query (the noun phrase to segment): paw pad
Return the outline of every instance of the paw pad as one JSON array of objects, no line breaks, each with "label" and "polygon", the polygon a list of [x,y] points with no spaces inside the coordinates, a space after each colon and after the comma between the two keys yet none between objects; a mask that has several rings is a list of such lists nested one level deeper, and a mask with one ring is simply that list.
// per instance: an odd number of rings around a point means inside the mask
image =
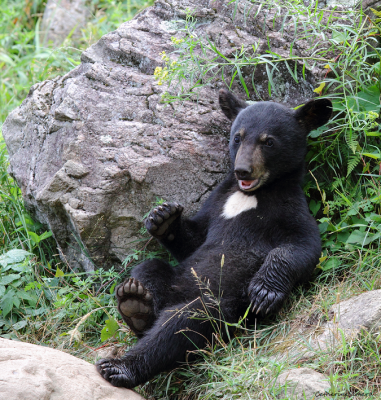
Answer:
[{"label": "paw pad", "polygon": [[118,302],[118,309],[125,321],[134,332],[139,333],[147,328],[153,316],[152,294],[137,280],[133,278],[130,278],[116,288],[116,295]]}]

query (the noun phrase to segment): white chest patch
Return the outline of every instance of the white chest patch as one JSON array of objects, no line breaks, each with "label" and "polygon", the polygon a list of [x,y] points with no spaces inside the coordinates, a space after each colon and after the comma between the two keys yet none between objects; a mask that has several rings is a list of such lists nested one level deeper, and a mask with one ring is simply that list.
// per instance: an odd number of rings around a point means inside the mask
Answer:
[{"label": "white chest patch", "polygon": [[243,212],[251,209],[255,209],[257,207],[258,203],[256,196],[254,195],[249,196],[239,191],[237,191],[228,198],[224,206],[221,216],[227,219],[233,218]]}]

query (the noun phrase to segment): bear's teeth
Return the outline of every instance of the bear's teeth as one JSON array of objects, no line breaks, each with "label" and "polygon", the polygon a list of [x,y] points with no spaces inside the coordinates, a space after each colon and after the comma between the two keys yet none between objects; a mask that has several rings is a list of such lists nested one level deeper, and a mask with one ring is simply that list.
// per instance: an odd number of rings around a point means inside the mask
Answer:
[{"label": "bear's teeth", "polygon": [[257,186],[259,182],[260,178],[253,180],[240,180],[238,181],[239,185],[242,190],[248,190]]}]

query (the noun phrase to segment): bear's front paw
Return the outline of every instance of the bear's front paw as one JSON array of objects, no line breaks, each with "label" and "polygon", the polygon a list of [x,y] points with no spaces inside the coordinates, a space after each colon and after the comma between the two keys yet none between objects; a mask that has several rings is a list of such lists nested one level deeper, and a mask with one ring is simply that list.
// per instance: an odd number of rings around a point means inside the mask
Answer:
[{"label": "bear's front paw", "polygon": [[[182,206],[176,203],[163,203],[163,204],[153,209],[148,216],[145,221],[145,225],[149,233],[153,236],[159,239],[163,239],[166,238],[168,229],[173,222],[180,216],[183,210]],[[169,234],[167,239],[173,240],[173,235]]]},{"label": "bear's front paw", "polygon": [[268,284],[266,284],[260,280],[255,280],[257,281],[252,281],[249,287],[249,298],[251,302],[252,308],[252,312],[256,314],[267,314],[278,310],[282,304],[286,297],[286,295],[279,291],[271,289]]},{"label": "bear's front paw", "polygon": [[97,370],[103,378],[109,382],[114,386],[119,387],[132,388],[136,386],[132,375],[128,369],[124,361],[120,359],[101,359],[95,364]]}]

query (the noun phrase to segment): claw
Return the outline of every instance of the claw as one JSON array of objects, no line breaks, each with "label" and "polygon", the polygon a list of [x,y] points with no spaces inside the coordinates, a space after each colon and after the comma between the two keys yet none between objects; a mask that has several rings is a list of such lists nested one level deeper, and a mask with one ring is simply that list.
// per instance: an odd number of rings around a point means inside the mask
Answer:
[{"label": "claw", "polygon": [[257,293],[256,298],[257,303],[262,303],[267,294],[267,290],[266,289],[262,289]]}]

